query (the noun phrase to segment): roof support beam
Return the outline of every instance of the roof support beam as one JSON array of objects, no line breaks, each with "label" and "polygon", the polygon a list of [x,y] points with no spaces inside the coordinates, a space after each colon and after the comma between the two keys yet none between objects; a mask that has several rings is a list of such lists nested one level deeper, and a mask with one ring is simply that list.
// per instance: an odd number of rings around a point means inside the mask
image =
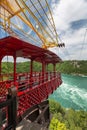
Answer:
[{"label": "roof support beam", "polygon": [[14,59],[14,84],[16,81],[16,55],[15,53],[13,57]]}]

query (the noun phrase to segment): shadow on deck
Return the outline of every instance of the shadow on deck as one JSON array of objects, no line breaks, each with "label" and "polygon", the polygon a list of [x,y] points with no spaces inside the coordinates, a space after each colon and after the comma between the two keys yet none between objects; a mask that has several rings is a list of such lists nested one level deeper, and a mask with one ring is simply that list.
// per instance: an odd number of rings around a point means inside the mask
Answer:
[{"label": "shadow on deck", "polygon": [[34,106],[31,108],[25,113],[24,114],[23,116],[25,116],[19,124],[16,129],[17,130],[48,130],[50,119],[49,105],[49,101],[47,100],[39,104]]}]

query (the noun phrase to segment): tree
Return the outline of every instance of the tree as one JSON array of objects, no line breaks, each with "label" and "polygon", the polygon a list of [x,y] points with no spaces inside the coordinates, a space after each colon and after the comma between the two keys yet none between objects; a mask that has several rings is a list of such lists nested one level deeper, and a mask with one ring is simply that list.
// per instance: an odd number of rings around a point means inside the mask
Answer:
[{"label": "tree", "polygon": [[65,124],[60,122],[57,118],[53,117],[50,124],[50,130],[67,130]]},{"label": "tree", "polygon": [[53,113],[59,113],[59,112],[64,115],[65,113],[64,109],[62,108],[64,107],[60,107],[62,106],[57,102],[53,100],[50,100],[50,111]]}]

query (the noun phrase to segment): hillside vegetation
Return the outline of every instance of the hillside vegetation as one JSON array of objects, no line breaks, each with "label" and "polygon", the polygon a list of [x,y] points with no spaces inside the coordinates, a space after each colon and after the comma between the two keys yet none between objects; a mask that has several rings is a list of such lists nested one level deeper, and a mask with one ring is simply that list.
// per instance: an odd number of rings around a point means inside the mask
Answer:
[{"label": "hillside vegetation", "polygon": [[[76,75],[80,74],[83,75],[87,75],[87,61],[63,61],[63,62],[56,65],[56,70],[62,72],[60,73],[71,74],[78,74]],[[30,62],[20,62],[22,63],[17,63],[17,72],[29,72],[30,70]],[[9,73],[7,72],[12,73],[13,71],[13,63],[10,62],[6,63],[8,62],[3,62],[2,65],[2,73]],[[41,71],[41,64],[36,62],[34,62],[34,69],[32,70],[37,71]],[[54,65],[50,64],[48,65],[48,69],[46,70],[51,71],[53,70],[53,66]]]},{"label": "hillside vegetation", "polygon": [[[52,117],[52,119],[50,125],[49,130],[87,130],[87,112],[83,111],[76,111],[73,109],[67,109],[63,108],[60,104],[54,101],[50,101],[50,110]],[[76,74],[87,75],[87,61],[65,61],[56,65],[56,70],[61,72],[63,73],[72,74]],[[20,72],[29,72],[30,70],[30,62],[25,62],[21,63],[17,63],[17,70],[18,74]],[[2,65],[2,73],[12,73],[13,71],[13,63],[9,62],[10,63],[3,62]],[[36,62],[34,62],[34,71],[41,71],[41,64]],[[51,63],[48,67],[47,71],[51,71],[53,70],[53,66]]]},{"label": "hillside vegetation", "polygon": [[76,111],[75,110],[71,108],[72,109],[66,109],[62,107],[59,103],[52,100],[50,100],[50,110],[52,117],[52,119],[50,125],[49,130],[87,130],[87,112],[85,111],[80,111],[82,110]]},{"label": "hillside vegetation", "polygon": [[56,68],[58,68],[56,69],[63,73],[72,74],[78,74],[76,75],[80,74],[83,75],[87,75],[87,61],[65,61],[62,63],[58,64]]}]

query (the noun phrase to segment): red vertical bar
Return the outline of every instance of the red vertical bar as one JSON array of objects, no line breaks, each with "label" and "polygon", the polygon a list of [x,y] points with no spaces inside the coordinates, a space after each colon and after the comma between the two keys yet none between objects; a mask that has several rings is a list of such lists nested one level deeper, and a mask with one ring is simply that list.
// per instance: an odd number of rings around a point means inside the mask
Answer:
[{"label": "red vertical bar", "polygon": [[41,81],[41,73],[39,71],[39,79],[38,80],[40,85]]},{"label": "red vertical bar", "polygon": [[45,76],[46,67],[45,62],[42,62],[42,82],[44,82]]},{"label": "red vertical bar", "polygon": [[41,82],[44,82],[43,77],[44,79],[44,62],[42,62],[42,71]]},{"label": "red vertical bar", "polygon": [[14,55],[14,82],[16,82],[16,55]]},{"label": "red vertical bar", "polygon": [[48,73],[48,62],[46,65],[46,70]]},{"label": "red vertical bar", "polygon": [[0,76],[1,74],[1,58],[0,60]]},{"label": "red vertical bar", "polygon": [[33,68],[33,60],[31,58],[30,70],[30,75],[32,78]]},{"label": "red vertical bar", "polygon": [[56,64],[53,64],[53,70],[55,73],[56,69]]},{"label": "red vertical bar", "polygon": [[55,75],[56,73],[56,64],[54,63],[53,65],[54,77],[57,75]]},{"label": "red vertical bar", "polygon": [[30,69],[30,86],[32,87],[33,80],[32,78],[33,74],[32,76],[33,72],[33,60],[31,58]]},{"label": "red vertical bar", "polygon": [[48,81],[48,74],[47,70],[48,68],[47,69],[48,65],[46,62],[45,66],[46,64],[46,71],[45,69],[46,73],[46,81]]}]

